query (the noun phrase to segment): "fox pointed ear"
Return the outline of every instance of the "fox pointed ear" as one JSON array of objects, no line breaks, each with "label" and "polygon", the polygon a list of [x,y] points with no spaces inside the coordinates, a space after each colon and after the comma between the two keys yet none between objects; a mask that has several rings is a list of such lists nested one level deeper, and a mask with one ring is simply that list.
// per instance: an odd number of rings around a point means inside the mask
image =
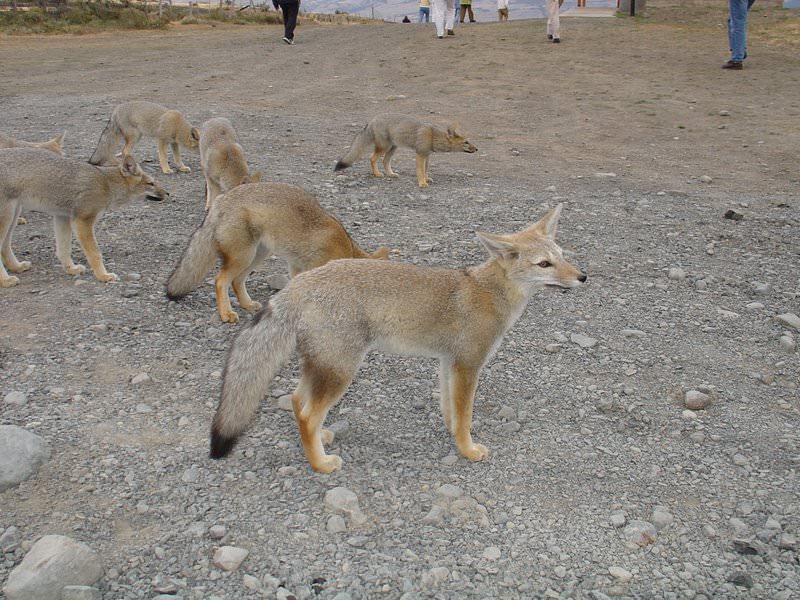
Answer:
[{"label": "fox pointed ear", "polygon": [[60,147],[63,143],[67,132],[63,131],[60,135],[56,136],[52,141],[58,145]]},{"label": "fox pointed ear", "polygon": [[477,237],[492,257],[508,259],[516,259],[519,255],[519,250],[516,244],[508,239],[504,236],[480,232],[476,232]]},{"label": "fox pointed ear", "polygon": [[538,221],[526,229],[526,231],[531,231],[550,239],[555,239],[559,218],[562,210],[563,204],[559,204],[549,211]]},{"label": "fox pointed ear", "polygon": [[195,127],[192,127],[190,132],[192,139],[198,142],[199,142],[200,138],[200,134],[199,130]]},{"label": "fox pointed ear", "polygon": [[385,260],[388,259],[389,250],[386,246],[381,246],[369,255],[369,258]]},{"label": "fox pointed ear", "polygon": [[120,171],[124,174],[122,175],[133,176],[139,174],[140,170],[136,161],[133,156],[128,154],[123,156],[123,161],[120,166]]}]

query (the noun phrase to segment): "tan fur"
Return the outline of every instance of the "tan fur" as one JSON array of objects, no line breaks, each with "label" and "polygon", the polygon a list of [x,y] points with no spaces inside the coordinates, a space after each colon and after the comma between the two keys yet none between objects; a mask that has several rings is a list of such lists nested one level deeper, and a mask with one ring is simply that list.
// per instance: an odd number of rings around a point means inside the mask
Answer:
[{"label": "tan fur", "polygon": [[228,289],[232,286],[241,307],[247,310],[260,310],[261,304],[251,299],[246,288],[246,277],[268,256],[273,254],[287,261],[291,277],[339,258],[385,258],[389,251],[383,247],[371,254],[364,252],[347,233],[339,221],[325,211],[309,193],[297,186],[279,183],[255,183],[238,186],[214,200],[204,221],[193,235],[181,260],[167,282],[167,295],[173,299],[183,297],[198,285],[218,256],[222,259],[222,266],[215,280],[216,298],[219,317],[224,322],[237,322],[239,317],[230,304]]},{"label": "tan fur", "polygon": [[322,424],[328,411],[342,396],[368,351],[376,350],[439,358],[441,410],[446,428],[453,434],[459,453],[471,460],[483,460],[489,453],[484,446],[474,443],[471,436],[472,408],[479,372],[498,347],[505,332],[517,321],[534,290],[547,286],[575,287],[587,277],[565,260],[554,239],[561,208],[560,204],[536,223],[513,235],[477,234],[491,257],[480,265],[457,270],[371,260],[339,260],[296,276],[237,337],[227,358],[220,402],[211,428],[211,457],[219,458],[227,454],[255,415],[266,390],[295,347],[299,355],[301,376],[292,400],[305,454],[313,470],[328,472],[341,467],[341,458],[324,453]]},{"label": "tan fur", "polygon": [[94,234],[94,224],[103,212],[139,198],[164,199],[168,194],[140,169],[132,157],[126,157],[121,166],[97,167],[36,149],[26,148],[0,149],[0,239],[2,243],[2,260],[0,264],[0,287],[15,286],[19,280],[5,271],[21,272],[30,268],[31,262],[17,260],[11,247],[12,234],[22,207],[53,215],[57,256],[69,275],[85,272],[85,267],[74,263],[71,257],[71,236],[74,229],[81,247],[97,279],[104,282],[115,281],[119,277],[106,271]]},{"label": "tan fur", "polygon": [[199,131],[188,122],[179,111],[170,109],[152,102],[144,101],[131,101],[117,106],[101,136],[97,147],[89,161],[93,165],[117,164],[114,154],[119,146],[120,142],[124,140],[122,152],[123,157],[131,155],[134,146],[142,136],[156,139],[159,162],[162,172],[166,174],[172,173],[167,156],[167,145],[171,147],[175,164],[180,172],[191,172],[190,168],[183,164],[180,152],[181,147],[194,151],[199,147]]},{"label": "tan fur", "polygon": [[387,177],[398,177],[391,167],[392,157],[399,146],[413,148],[416,154],[416,173],[419,186],[424,188],[432,181],[428,175],[428,162],[431,152],[451,152],[460,151],[472,153],[478,151],[453,124],[444,129],[425,123],[409,116],[393,114],[384,114],[374,117],[354,139],[346,155],[337,163],[335,170],[340,170],[348,167],[361,158],[367,151],[372,150],[370,161],[372,175],[376,177],[384,177],[377,166],[377,161],[383,156],[383,164]]},{"label": "tan fur", "polygon": [[13,138],[4,134],[0,133],[0,149],[22,147],[45,149],[60,155],[64,156],[63,146],[63,142],[67,131],[45,142],[29,142]]},{"label": "tan fur", "polygon": [[205,210],[209,209],[212,201],[219,195],[241,184],[259,182],[261,178],[261,171],[249,172],[242,147],[234,130],[229,120],[224,118],[214,118],[207,121],[201,126],[199,142],[200,158],[206,182],[206,199]]}]

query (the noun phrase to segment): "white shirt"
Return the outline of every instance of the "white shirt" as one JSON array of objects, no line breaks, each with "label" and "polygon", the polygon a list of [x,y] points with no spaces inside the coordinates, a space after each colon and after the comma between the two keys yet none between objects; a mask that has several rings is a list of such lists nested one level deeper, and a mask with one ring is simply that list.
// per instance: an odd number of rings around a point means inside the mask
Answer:
[{"label": "white shirt", "polygon": [[509,0],[497,0],[497,9],[503,9],[508,8],[509,2]]}]

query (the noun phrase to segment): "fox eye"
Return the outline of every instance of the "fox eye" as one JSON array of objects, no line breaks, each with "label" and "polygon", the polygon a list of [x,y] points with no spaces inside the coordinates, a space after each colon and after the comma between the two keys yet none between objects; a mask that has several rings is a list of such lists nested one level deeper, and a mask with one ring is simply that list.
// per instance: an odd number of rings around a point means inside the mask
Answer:
[{"label": "fox eye", "polygon": [[538,261],[537,266],[541,268],[548,268],[552,266],[552,263],[546,260],[543,260],[539,262]]}]

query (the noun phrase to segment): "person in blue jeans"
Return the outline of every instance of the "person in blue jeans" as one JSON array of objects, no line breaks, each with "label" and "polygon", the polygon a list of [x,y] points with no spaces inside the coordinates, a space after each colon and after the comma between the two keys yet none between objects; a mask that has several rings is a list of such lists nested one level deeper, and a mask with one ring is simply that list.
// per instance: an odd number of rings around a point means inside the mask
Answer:
[{"label": "person in blue jeans", "polygon": [[722,65],[722,69],[743,70],[743,61],[746,57],[746,29],[747,15],[755,0],[728,0],[729,11],[728,26],[729,47],[731,52],[731,58]]},{"label": "person in blue jeans", "polygon": [[282,11],[284,27],[284,36],[282,39],[287,45],[294,45],[294,32],[297,22],[300,4],[300,0],[273,0],[273,4],[276,10],[280,7]]},{"label": "person in blue jeans", "polygon": [[430,0],[419,0],[419,22],[422,23],[424,22],[429,23],[430,21]]}]

